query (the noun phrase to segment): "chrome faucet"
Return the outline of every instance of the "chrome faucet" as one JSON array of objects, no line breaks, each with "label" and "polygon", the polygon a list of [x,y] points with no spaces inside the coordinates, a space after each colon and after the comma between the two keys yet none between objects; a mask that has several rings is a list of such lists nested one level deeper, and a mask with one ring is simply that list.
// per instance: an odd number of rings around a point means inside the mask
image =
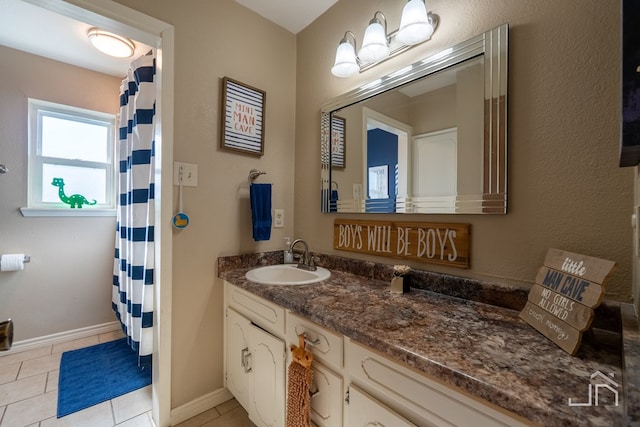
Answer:
[{"label": "chrome faucet", "polygon": [[310,271],[316,271],[317,269],[313,260],[311,256],[310,256],[308,244],[302,239],[295,239],[290,246],[290,250],[293,251],[295,245],[299,243],[303,244],[304,250],[304,254],[300,258],[300,260],[297,266],[298,268]]}]

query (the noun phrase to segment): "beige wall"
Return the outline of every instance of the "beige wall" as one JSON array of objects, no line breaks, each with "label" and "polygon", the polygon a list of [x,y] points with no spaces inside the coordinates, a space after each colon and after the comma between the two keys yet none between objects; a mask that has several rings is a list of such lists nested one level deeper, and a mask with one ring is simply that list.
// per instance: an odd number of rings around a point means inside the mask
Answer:
[{"label": "beige wall", "polygon": [[[295,36],[231,0],[194,0],[187,3],[169,0],[119,0],[120,3],[173,25],[175,29],[174,161],[198,164],[198,188],[184,188],[183,205],[191,220],[189,228],[173,233],[172,379],[172,408],[176,407],[223,387],[223,338],[222,283],[216,275],[216,260],[218,256],[283,248],[283,236],[292,236],[293,224],[295,86]],[[265,155],[260,158],[219,150],[220,92],[221,79],[224,75],[266,91]],[[285,229],[272,229],[271,241],[257,243],[252,240],[248,179],[249,171],[252,167],[268,172],[257,181],[273,183],[273,207],[285,209]],[[175,187],[175,205],[177,210],[177,187]]]},{"label": "beige wall", "polygon": [[0,46],[0,147],[0,163],[6,164],[10,171],[0,177],[0,253],[28,253],[33,259],[22,272],[0,272],[0,319],[13,318],[15,325],[15,342],[115,321],[110,305],[115,231],[115,217],[23,217],[18,208],[27,206],[27,99],[33,98],[115,114],[119,108],[118,92],[121,79],[68,65]]},{"label": "beige wall", "polygon": [[[393,263],[393,259],[373,258],[333,250],[331,230],[335,214],[321,214],[317,191],[320,168],[318,142],[320,105],[333,97],[378,77],[506,22],[510,24],[508,180],[509,212],[506,216],[481,216],[413,215],[402,218],[414,221],[469,222],[472,226],[471,270],[462,270],[421,264],[426,269],[500,282],[530,286],[548,248],[554,247],[617,261],[618,267],[607,286],[607,298],[629,302],[631,297],[632,265],[631,209],[633,200],[633,170],[618,168],[620,108],[620,10],[618,2],[595,0],[543,0],[532,2],[504,0],[430,0],[429,6],[442,20],[432,40],[357,76],[342,80],[330,74],[337,44],[346,30],[354,31],[360,41],[368,21],[377,9],[385,12],[391,29],[397,28],[404,0],[342,0],[297,36],[296,164],[306,166],[296,169],[295,205],[296,233],[309,241],[314,250]],[[353,218],[372,217],[363,215],[344,215]],[[374,218],[391,219],[390,214]],[[605,27],[610,31],[593,31]]]}]

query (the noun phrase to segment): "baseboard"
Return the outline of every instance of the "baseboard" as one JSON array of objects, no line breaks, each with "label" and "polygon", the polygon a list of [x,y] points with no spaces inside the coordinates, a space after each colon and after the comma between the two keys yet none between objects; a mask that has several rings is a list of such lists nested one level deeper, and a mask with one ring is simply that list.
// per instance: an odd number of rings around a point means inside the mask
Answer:
[{"label": "baseboard", "polygon": [[121,330],[121,325],[119,321],[115,321],[102,324],[63,332],[35,338],[14,342],[10,350],[1,352],[0,356],[2,356],[29,350],[47,345],[51,345],[73,340],[80,339],[100,334]]},{"label": "baseboard", "polygon": [[220,389],[202,396],[171,410],[171,425],[176,425],[223,403],[233,398],[233,395],[225,388],[220,388]]}]

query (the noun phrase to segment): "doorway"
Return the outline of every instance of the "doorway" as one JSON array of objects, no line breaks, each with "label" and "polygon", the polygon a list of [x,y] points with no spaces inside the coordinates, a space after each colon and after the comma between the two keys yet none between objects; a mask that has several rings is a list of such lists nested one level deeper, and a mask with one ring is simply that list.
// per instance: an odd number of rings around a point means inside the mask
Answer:
[{"label": "doorway", "polygon": [[[171,180],[173,157],[173,105],[171,101],[173,94],[174,30],[171,25],[112,1],[78,0],[57,1],[51,0],[21,0],[31,4],[63,16],[113,32],[156,48],[158,85],[156,105],[156,114],[157,124],[155,137],[156,145],[156,189],[156,218],[161,219],[155,228],[156,254],[156,279],[157,285],[154,304],[154,335],[152,401],[154,423],[160,427],[170,426],[171,412],[171,319],[162,313],[171,313],[172,278],[172,255],[171,222],[161,220],[170,217],[173,192]],[[25,27],[30,27],[30,23],[24,23]]]}]

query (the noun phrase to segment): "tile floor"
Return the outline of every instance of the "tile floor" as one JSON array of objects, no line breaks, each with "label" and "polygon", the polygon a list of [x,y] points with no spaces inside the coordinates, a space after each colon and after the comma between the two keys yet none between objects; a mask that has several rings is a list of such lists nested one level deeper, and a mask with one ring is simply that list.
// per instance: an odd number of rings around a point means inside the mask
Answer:
[{"label": "tile floor", "polygon": [[[109,341],[122,337],[122,332],[102,334],[7,355],[0,355],[0,427],[133,427],[154,427],[151,415],[151,387],[146,387],[59,419],[56,418],[59,363],[63,352]],[[243,408],[233,399],[181,423],[177,427],[254,427]]]}]

